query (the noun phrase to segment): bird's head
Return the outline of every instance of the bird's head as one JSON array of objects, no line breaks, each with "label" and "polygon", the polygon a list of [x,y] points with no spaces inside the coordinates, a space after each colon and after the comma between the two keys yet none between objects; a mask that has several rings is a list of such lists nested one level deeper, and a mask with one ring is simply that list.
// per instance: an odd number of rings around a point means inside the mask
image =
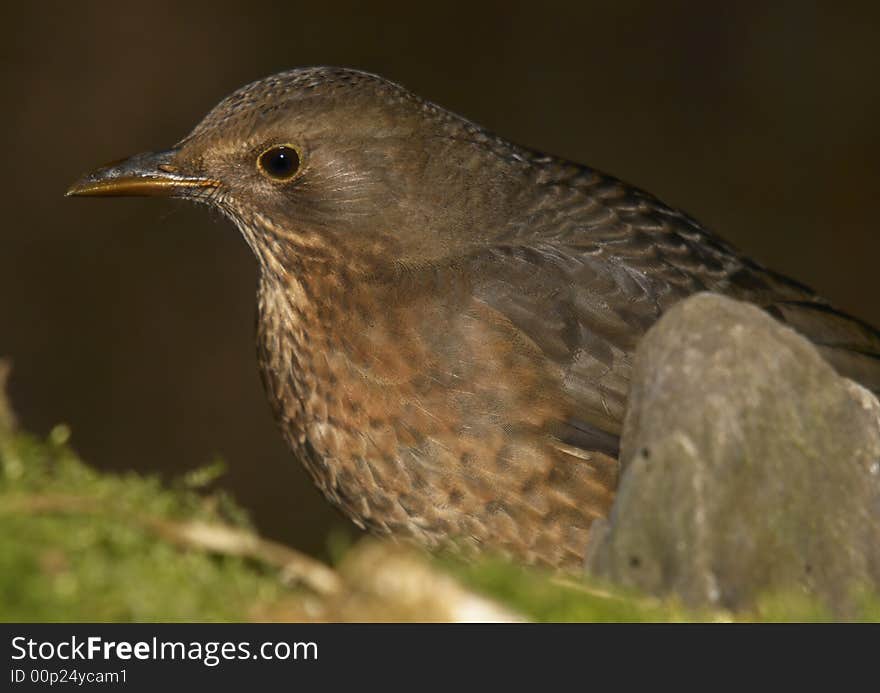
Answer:
[{"label": "bird's head", "polygon": [[73,184],[67,194],[94,196],[143,195],[173,196],[212,204],[234,220],[258,256],[271,244],[287,243],[296,248],[323,248],[398,261],[429,261],[462,251],[501,231],[498,221],[510,217],[527,163],[519,150],[462,119],[377,76],[352,70],[333,68],[305,68],[275,75],[244,87],[220,102],[185,139],[167,151],[141,154],[94,171]]}]

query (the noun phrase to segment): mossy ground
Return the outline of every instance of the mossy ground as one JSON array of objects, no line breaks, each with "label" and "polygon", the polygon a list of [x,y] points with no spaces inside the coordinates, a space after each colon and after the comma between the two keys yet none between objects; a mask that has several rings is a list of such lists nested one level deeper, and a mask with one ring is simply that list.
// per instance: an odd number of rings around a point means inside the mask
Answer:
[{"label": "mossy ground", "polygon": [[[260,552],[225,551],[214,543],[180,542],[180,527],[222,527],[243,537],[255,537],[243,511],[224,495],[207,491],[216,469],[199,469],[170,486],[137,474],[114,475],[98,473],[79,460],[67,444],[68,430],[59,426],[45,440],[12,430],[0,415],[0,621],[235,621],[308,618],[324,595],[282,576],[276,561],[262,559]],[[438,570],[451,574],[467,587],[484,594],[532,621],[642,621],[731,620],[729,613],[692,613],[673,603],[622,592],[584,581],[568,580],[490,560],[467,564],[443,558],[433,561]],[[764,600],[749,619],[784,620],[828,620],[828,613],[805,598],[788,596]],[[329,611],[334,620],[359,620],[362,609],[348,612],[338,605],[354,603],[348,598]],[[864,620],[880,620],[880,601],[865,599]],[[344,573],[340,583],[355,594],[359,590]],[[377,612],[374,599],[370,618],[383,620],[381,601]],[[388,607],[388,620],[397,620],[401,610]],[[419,620],[420,613],[409,613],[406,618]]]},{"label": "mossy ground", "polygon": [[247,525],[241,513],[224,496],[202,496],[182,484],[176,489],[163,488],[157,479],[130,474],[118,476],[97,473],[79,461],[64,443],[65,429],[58,429],[44,442],[20,433],[0,439],[0,619],[7,621],[67,621],[246,620],[251,611],[282,597],[285,590],[270,572],[241,558],[179,547],[156,531],[150,522],[159,517],[169,522],[197,520]]}]

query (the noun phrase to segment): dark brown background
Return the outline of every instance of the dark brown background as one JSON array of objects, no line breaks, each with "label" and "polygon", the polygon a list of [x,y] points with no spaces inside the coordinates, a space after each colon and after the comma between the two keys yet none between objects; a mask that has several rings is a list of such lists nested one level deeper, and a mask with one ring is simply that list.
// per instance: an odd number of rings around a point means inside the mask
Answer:
[{"label": "dark brown background", "polygon": [[880,324],[876,271],[880,240],[877,218],[880,103],[878,17],[850,9],[828,13],[807,2],[737,3],[537,3],[527,10],[500,3],[431,6],[286,2],[275,4],[154,0],[136,3],[20,4],[4,13],[2,143],[3,224],[0,245],[0,353],[15,361],[11,392],[25,426],[42,433],[61,420],[72,425],[76,449],[100,468],[178,473],[222,455],[230,467],[225,481],[268,534],[320,552],[331,525],[346,526],[319,497],[277,436],[256,373],[253,342],[255,263],[231,226],[183,203],[155,200],[71,200],[61,197],[68,183],[91,166],[141,150],[164,148],[181,138],[218,99],[248,81],[289,67],[315,64],[347,65],[380,73],[514,140],[605,169],[692,213],[761,261],[811,284],[846,310]]}]

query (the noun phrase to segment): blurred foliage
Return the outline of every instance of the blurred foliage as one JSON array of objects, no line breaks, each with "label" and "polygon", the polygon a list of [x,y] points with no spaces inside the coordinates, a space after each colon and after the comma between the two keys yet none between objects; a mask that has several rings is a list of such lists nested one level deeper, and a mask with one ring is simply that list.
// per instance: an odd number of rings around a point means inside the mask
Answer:
[{"label": "blurred foliage", "polygon": [[533,569],[518,568],[503,560],[488,560],[477,563],[450,564],[450,569],[466,584],[515,607],[530,620],[541,622],[673,622],[699,620],[729,620],[729,616],[721,613],[701,616],[687,610],[672,602],[666,602],[592,584],[585,580],[564,579]]}]

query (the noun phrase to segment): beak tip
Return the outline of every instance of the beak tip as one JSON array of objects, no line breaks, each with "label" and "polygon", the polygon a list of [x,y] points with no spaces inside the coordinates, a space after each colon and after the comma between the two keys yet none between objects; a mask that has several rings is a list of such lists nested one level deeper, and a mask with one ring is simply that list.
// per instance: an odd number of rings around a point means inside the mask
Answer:
[{"label": "beak tip", "polygon": [[67,189],[64,193],[64,198],[91,196],[106,194],[105,188],[108,188],[112,186],[113,177],[106,175],[106,167],[86,174],[75,180]]},{"label": "beak tip", "polygon": [[77,180],[68,187],[64,194],[64,198],[86,196],[100,194],[101,190],[101,181],[96,182],[92,180],[93,176],[89,175]]}]

